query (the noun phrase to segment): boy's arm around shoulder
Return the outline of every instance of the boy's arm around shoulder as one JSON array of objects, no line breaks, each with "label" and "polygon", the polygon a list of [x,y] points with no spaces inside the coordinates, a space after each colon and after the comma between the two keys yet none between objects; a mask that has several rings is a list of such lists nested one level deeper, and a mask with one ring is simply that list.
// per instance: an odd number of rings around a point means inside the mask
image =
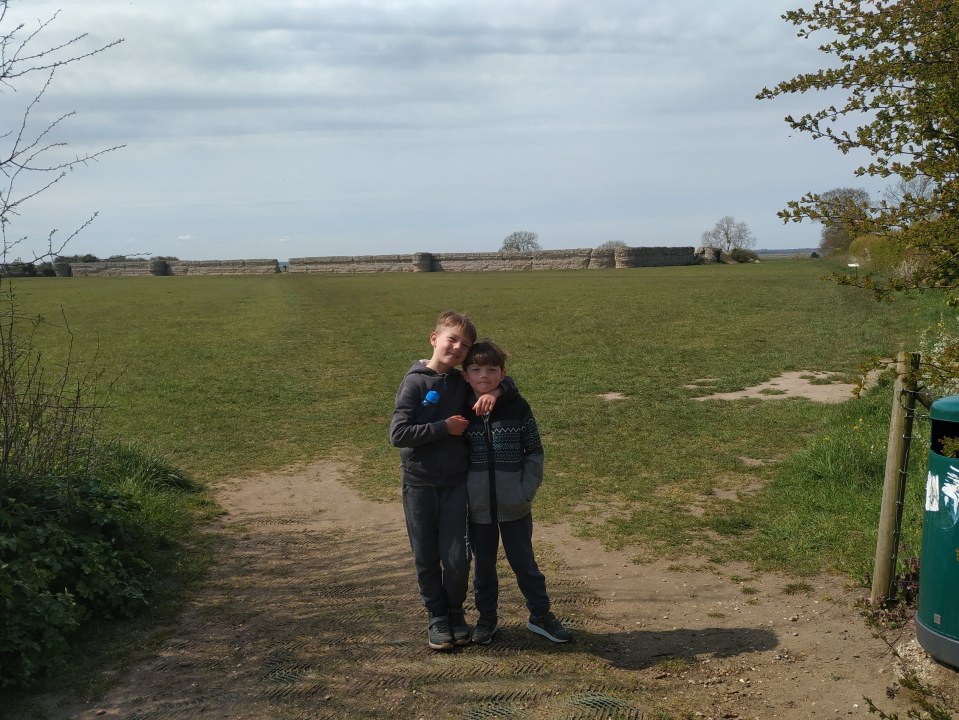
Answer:
[{"label": "boy's arm around shoulder", "polygon": [[498,386],[501,392],[500,400],[506,401],[510,401],[516,398],[519,394],[518,388],[514,379],[510,376],[503,377],[499,386]]},{"label": "boy's arm around shoulder", "polygon": [[407,378],[401,384],[397,392],[395,405],[390,424],[390,443],[397,448],[414,447],[439,440],[448,436],[449,432],[444,418],[423,422],[417,421],[421,408],[422,396],[421,389]]},{"label": "boy's arm around shoulder", "polygon": [[510,402],[518,396],[519,394],[515,381],[511,377],[507,376],[502,379],[500,384],[486,395],[474,398],[468,391],[467,396],[467,409],[478,415],[483,415],[487,414],[493,410],[498,402]]}]

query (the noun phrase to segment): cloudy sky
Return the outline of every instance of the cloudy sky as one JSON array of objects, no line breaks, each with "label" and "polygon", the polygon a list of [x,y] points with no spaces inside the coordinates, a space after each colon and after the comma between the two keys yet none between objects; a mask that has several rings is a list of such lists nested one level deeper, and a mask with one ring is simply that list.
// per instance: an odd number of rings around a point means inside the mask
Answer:
[{"label": "cloudy sky", "polygon": [[[811,40],[800,40],[780,15],[801,0],[404,0],[57,0],[12,0],[3,30],[23,21],[30,30],[62,8],[55,21],[39,35],[35,50],[85,31],[84,50],[123,37],[122,45],[80,63],[60,68],[42,101],[31,111],[27,128],[36,131],[65,112],[76,111],[51,134],[73,156],[116,145],[126,146],[76,171],[23,207],[7,229],[7,240],[26,238],[12,253],[26,258],[43,250],[51,228],[62,238],[94,212],[100,215],[67,249],[74,253],[172,255],[185,259],[275,258],[425,252],[495,251],[511,230],[535,230],[544,248],[586,248],[614,239],[636,246],[693,245],[725,214],[749,224],[762,248],[815,247],[820,227],[808,223],[783,225],[775,213],[803,193],[847,186],[883,189],[853,176],[858,159],[791,130],[782,117],[818,108],[827,97],[812,95],[758,102],[757,91],[827,62]],[[0,133],[16,128],[40,75],[15,81],[0,92]],[[16,191],[32,187],[20,177]]]}]

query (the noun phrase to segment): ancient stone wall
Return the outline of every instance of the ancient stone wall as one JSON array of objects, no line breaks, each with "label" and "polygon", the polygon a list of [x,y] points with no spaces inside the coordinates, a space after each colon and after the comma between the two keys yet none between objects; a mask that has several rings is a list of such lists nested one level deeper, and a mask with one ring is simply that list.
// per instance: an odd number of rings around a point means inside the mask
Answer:
[{"label": "ancient stone wall", "polygon": [[694,248],[690,247],[620,247],[615,249],[615,268],[651,267],[685,265],[691,265],[699,262],[694,253]]},{"label": "ancient stone wall", "polygon": [[452,253],[376,256],[342,256],[290,258],[289,272],[308,273],[426,272],[474,272],[552,270],[570,270],[677,265],[690,265],[698,262],[692,247],[624,248],[600,251],[588,249],[555,250],[509,253]]},{"label": "ancient stone wall", "polygon": [[612,269],[616,267],[615,262],[615,256],[614,249],[593,250],[589,259],[589,269]]},{"label": "ancient stone wall", "polygon": [[[577,249],[511,253],[426,253],[360,256],[333,256],[290,258],[287,270],[292,273],[350,273],[417,272],[472,272],[605,269],[698,264],[703,261],[701,249],[698,257],[693,247],[622,247],[610,250]],[[280,266],[276,259],[212,261],[189,261],[152,259],[139,261],[107,261],[91,263],[71,263],[56,274],[63,276],[180,275],[243,275],[280,273]]]},{"label": "ancient stone wall", "polygon": [[167,275],[233,275],[274,274],[280,272],[279,264],[276,259],[252,259],[250,260],[211,261],[167,261]]},{"label": "ancient stone wall", "polygon": [[295,273],[368,273],[391,272],[413,272],[418,263],[423,263],[426,252],[415,255],[344,256],[289,258],[288,272]]},{"label": "ancient stone wall", "polygon": [[545,251],[532,253],[532,270],[580,270],[589,268],[592,249],[581,249]]},{"label": "ancient stone wall", "polygon": [[591,249],[576,249],[572,250],[557,250],[530,252],[500,253],[446,253],[433,255],[432,271],[462,272],[510,271],[585,269],[590,266]]},{"label": "ancient stone wall", "polygon": [[96,276],[151,276],[150,260],[141,261],[105,261],[85,263],[70,263],[70,273],[73,277]]},{"label": "ancient stone wall", "polygon": [[69,274],[75,277],[92,276],[205,275],[232,275],[273,274],[279,272],[279,262],[274,259],[215,261],[167,261],[154,259],[138,261],[105,261],[89,263],[69,263]]},{"label": "ancient stone wall", "polygon": [[701,263],[717,263],[722,262],[722,253],[720,249],[712,246],[702,246],[695,249],[695,254]]}]

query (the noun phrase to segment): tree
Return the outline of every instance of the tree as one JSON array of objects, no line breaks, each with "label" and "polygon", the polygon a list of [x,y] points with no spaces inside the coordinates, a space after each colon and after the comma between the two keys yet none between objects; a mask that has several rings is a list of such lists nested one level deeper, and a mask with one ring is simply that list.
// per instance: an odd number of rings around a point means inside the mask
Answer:
[{"label": "tree", "polygon": [[883,191],[883,197],[888,203],[898,205],[908,196],[919,197],[929,200],[935,187],[935,183],[927,176],[923,176],[917,175],[909,180],[905,180],[901,178],[895,181]]},{"label": "tree", "polygon": [[[820,49],[835,60],[828,68],[802,74],[758,93],[759,100],[812,90],[843,89],[845,102],[785,119],[792,128],[832,142],[842,153],[864,149],[871,159],[856,170],[857,176],[898,177],[907,184],[919,179],[926,191],[907,186],[900,194],[883,198],[849,228],[856,234],[890,238],[913,260],[888,276],[837,276],[838,282],[871,288],[880,297],[892,291],[938,287],[953,290],[959,287],[959,75],[959,4],[953,0],[873,0],[865,4],[856,0],[820,0],[809,10],[788,11],[782,18],[798,27],[801,39],[820,31],[827,37]],[[819,220],[829,217],[829,203],[820,195],[808,193],[778,214],[786,221]]]},{"label": "tree", "polygon": [[596,247],[596,250],[601,251],[607,251],[611,250],[615,251],[616,249],[629,247],[626,243],[620,240],[611,240],[603,243]]},{"label": "tree", "polygon": [[[99,54],[121,43],[122,39],[88,49],[82,47],[87,37],[85,32],[55,45],[39,45],[41,35],[57,18],[59,11],[30,30],[23,23],[7,29],[9,0],[0,0],[0,42],[0,92],[17,89],[16,84],[34,85],[28,100],[10,130],[0,132],[0,233],[0,262],[5,263],[13,248],[25,241],[26,237],[14,238],[9,235],[11,221],[20,213],[22,206],[60,182],[70,170],[89,163],[122,146],[117,146],[72,156],[65,154],[66,143],[57,139],[57,133],[73,112],[63,114],[51,122],[34,123],[34,112],[53,82],[57,69]],[[51,259],[60,253],[73,238],[96,217],[96,212],[66,238],[56,238],[57,229],[50,230],[46,240],[47,252],[33,254],[33,261]]]},{"label": "tree", "polygon": [[826,215],[820,221],[823,225],[819,250],[823,256],[835,256],[845,253],[856,236],[854,229],[857,223],[868,216],[871,201],[869,193],[865,189],[859,188],[844,187],[830,190],[820,195]]},{"label": "tree", "polygon": [[537,251],[542,249],[538,241],[538,235],[533,231],[514,231],[504,239],[499,252],[526,252]]},{"label": "tree", "polygon": [[747,249],[755,246],[756,240],[748,226],[745,222],[736,222],[735,218],[727,215],[721,218],[716,224],[712,230],[707,231],[702,234],[702,241],[704,245],[717,247],[726,253],[736,248]]}]

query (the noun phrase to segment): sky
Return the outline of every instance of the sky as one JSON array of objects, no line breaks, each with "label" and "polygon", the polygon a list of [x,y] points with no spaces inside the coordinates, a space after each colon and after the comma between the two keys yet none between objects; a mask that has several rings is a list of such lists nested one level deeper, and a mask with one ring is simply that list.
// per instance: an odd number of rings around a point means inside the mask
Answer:
[{"label": "sky", "polygon": [[[842,99],[819,93],[759,101],[754,96],[765,87],[829,64],[816,38],[803,40],[781,14],[804,4],[798,0],[417,0],[82,0],[12,0],[2,31],[26,24],[18,38],[58,13],[34,41],[36,50],[87,32],[73,48],[85,52],[122,37],[122,44],[74,64],[59,67],[41,100],[31,108],[25,129],[35,135],[64,114],[72,112],[43,139],[59,143],[47,157],[75,157],[122,145],[74,171],[18,208],[6,230],[11,259],[46,252],[51,231],[57,246],[96,212],[98,217],[68,244],[65,254],[169,256],[192,260],[497,251],[505,237],[515,230],[535,231],[543,249],[591,248],[611,240],[634,246],[698,246],[704,233],[726,214],[750,226],[760,248],[816,248],[822,228],[809,222],[784,224],[776,215],[793,198],[838,187],[862,187],[877,195],[885,186],[853,174],[865,158],[842,154],[830,144],[793,131],[784,120]],[[0,150],[8,154],[11,139],[45,75],[32,73],[0,88]],[[42,179],[17,177],[14,194],[34,191]]]}]

